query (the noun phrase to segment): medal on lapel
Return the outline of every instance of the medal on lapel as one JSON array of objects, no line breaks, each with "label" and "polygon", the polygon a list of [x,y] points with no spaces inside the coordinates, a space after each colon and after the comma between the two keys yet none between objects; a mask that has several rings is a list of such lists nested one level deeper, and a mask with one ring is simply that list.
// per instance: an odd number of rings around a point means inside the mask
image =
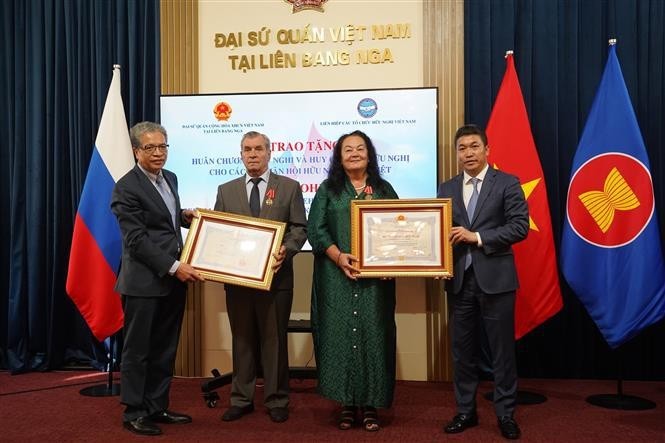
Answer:
[{"label": "medal on lapel", "polygon": [[275,191],[273,188],[266,190],[265,201],[265,205],[267,205],[269,206],[273,204],[273,200],[275,197]]},{"label": "medal on lapel", "polygon": [[371,186],[369,185],[367,185],[364,190],[365,195],[364,199],[367,200],[371,200],[372,198],[373,190]]}]

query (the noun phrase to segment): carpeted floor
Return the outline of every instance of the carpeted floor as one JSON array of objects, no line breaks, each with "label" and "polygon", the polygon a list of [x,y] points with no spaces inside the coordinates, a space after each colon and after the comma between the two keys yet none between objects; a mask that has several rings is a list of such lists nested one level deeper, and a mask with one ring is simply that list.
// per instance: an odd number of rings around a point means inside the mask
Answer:
[{"label": "carpeted floor", "polygon": [[[129,441],[258,441],[312,442],[353,441],[439,441],[445,439],[468,442],[502,441],[496,424],[491,403],[478,395],[479,426],[458,435],[450,436],[443,433],[441,426],[455,414],[451,383],[398,382],[393,408],[379,413],[383,429],[371,434],[359,428],[339,432],[335,426],[338,405],[318,396],[313,380],[292,381],[291,418],[284,424],[272,423],[261,405],[261,388],[257,390],[256,412],[236,422],[226,423],[220,421],[220,416],[228,405],[229,387],[223,387],[218,392],[222,398],[216,408],[207,408],[201,395],[199,379],[179,378],[174,380],[171,396],[171,409],[192,415],[194,422],[187,425],[163,425],[164,436],[156,437],[135,436],[121,427],[122,408],[117,397],[87,397],[79,394],[81,388],[106,382],[107,374],[82,371],[56,371],[47,373],[32,373],[15,376],[0,371],[0,442],[48,441],[85,441],[106,442]],[[523,431],[523,442],[665,442],[665,382],[624,382],[624,393],[647,398],[657,403],[656,409],[644,411],[625,411],[605,409],[588,404],[584,399],[591,394],[611,394],[616,392],[616,383],[612,381],[547,380],[520,380],[520,389],[544,394],[549,399],[543,404],[518,407],[516,417]],[[491,390],[491,383],[483,383],[481,393]]]}]

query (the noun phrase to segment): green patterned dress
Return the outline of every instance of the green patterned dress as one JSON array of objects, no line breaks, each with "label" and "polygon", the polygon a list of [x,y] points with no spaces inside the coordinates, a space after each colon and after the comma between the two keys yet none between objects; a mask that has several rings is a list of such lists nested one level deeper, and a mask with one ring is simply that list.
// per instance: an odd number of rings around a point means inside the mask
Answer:
[{"label": "green patterned dress", "polygon": [[[350,252],[350,202],[354,199],[365,199],[365,194],[356,195],[351,182],[347,180],[345,189],[338,197],[329,191],[326,179],[320,186],[310,208],[308,224],[308,237],[314,253],[314,264],[311,307],[311,321],[319,383],[319,391],[323,396],[337,401],[344,405],[390,407],[394,394],[396,358],[395,287],[394,280],[366,279],[350,280],[324,252],[335,243],[342,252]],[[390,183],[385,182],[385,190],[374,189],[373,199],[398,198]]]}]

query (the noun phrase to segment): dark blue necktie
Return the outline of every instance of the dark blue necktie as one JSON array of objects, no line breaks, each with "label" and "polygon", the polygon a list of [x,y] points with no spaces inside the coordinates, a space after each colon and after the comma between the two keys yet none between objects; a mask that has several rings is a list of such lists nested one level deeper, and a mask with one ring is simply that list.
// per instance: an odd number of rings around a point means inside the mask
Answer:
[{"label": "dark blue necktie", "polygon": [[249,204],[251,213],[254,218],[259,216],[261,204],[260,203],[260,196],[258,184],[261,182],[262,178],[259,177],[255,178],[251,178],[250,180],[253,184],[250,195]]}]

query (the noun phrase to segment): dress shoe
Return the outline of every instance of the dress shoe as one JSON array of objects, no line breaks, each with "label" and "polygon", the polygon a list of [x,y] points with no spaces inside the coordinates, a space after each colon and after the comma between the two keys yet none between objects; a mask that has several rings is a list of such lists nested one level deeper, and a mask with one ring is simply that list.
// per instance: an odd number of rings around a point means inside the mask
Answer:
[{"label": "dress shoe", "polygon": [[134,433],[142,435],[158,435],[162,434],[161,429],[157,426],[147,417],[140,417],[136,419],[129,421],[123,421],[123,427]]},{"label": "dress shoe", "polygon": [[451,434],[460,433],[469,428],[478,425],[478,419],[477,414],[473,413],[471,414],[459,414],[454,417],[453,420],[444,427],[444,432]]},{"label": "dress shoe", "polygon": [[507,439],[515,440],[520,438],[521,434],[520,428],[515,420],[510,416],[504,416],[498,418],[498,424],[501,431],[502,436]]},{"label": "dress shoe", "polygon": [[284,407],[277,407],[269,409],[269,413],[270,419],[274,422],[278,423],[285,422],[289,416],[289,412],[288,408]]},{"label": "dress shoe", "polygon": [[182,414],[167,410],[153,414],[149,417],[153,422],[169,424],[183,424],[192,422],[192,418],[188,415]]},{"label": "dress shoe", "polygon": [[248,405],[243,407],[237,406],[232,406],[228,409],[225,412],[222,416],[222,421],[234,421],[254,411],[254,407],[252,403]]}]

